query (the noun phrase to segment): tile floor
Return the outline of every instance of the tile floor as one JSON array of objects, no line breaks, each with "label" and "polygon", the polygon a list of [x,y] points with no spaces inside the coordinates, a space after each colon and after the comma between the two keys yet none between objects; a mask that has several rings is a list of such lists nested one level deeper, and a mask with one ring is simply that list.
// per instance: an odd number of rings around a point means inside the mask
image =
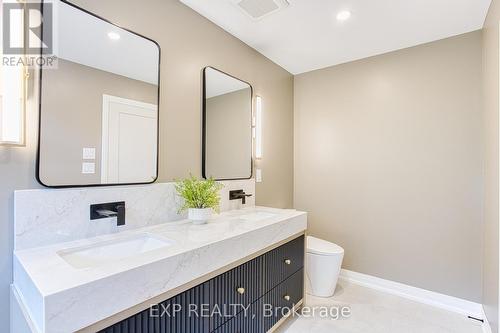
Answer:
[{"label": "tile floor", "polygon": [[[287,321],[277,332],[282,333],[390,333],[483,333],[481,324],[462,315],[451,312],[389,294],[364,287],[344,281],[339,281],[335,295],[331,298],[319,298],[310,296],[306,296],[306,306],[315,307],[317,315],[313,317],[298,316]],[[333,306],[337,307],[348,306],[351,312],[350,317],[334,320],[330,317],[319,316],[321,306]]]}]

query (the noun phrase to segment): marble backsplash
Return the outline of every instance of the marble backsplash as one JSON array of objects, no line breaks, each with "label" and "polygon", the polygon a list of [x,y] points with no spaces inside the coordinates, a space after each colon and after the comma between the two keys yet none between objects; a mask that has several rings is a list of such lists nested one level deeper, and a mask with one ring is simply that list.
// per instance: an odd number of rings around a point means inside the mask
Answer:
[{"label": "marble backsplash", "polygon": [[[162,223],[176,221],[186,217],[177,213],[181,200],[175,193],[174,183],[157,183],[150,185],[61,189],[44,189],[16,191],[14,201],[14,249],[19,250],[97,236]],[[224,187],[221,191],[221,211],[241,208],[241,200],[229,201],[229,190],[240,189],[254,195],[247,199],[246,207],[255,205],[255,184],[254,179],[246,180],[224,181]],[[126,225],[118,227],[116,223],[116,218],[90,220],[90,204],[126,201]]]}]

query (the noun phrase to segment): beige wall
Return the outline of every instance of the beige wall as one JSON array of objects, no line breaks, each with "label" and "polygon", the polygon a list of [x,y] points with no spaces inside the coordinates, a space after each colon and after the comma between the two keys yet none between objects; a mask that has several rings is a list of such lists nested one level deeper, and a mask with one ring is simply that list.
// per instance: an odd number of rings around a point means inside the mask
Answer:
[{"label": "beige wall", "polygon": [[221,179],[249,178],[252,173],[252,132],[251,128],[252,122],[252,112],[251,108],[252,102],[250,98],[251,92],[251,88],[241,90],[213,97],[206,100],[206,176]]},{"label": "beige wall", "polygon": [[485,164],[484,221],[484,259],[483,282],[483,302],[486,313],[494,333],[499,332],[499,177],[499,87],[499,38],[500,4],[499,0],[493,0],[485,24],[483,32],[483,62],[484,118]]},{"label": "beige wall", "polygon": [[[129,99],[152,104],[157,104],[158,87],[154,85],[68,61],[59,59],[57,70],[45,70],[43,74],[42,105],[42,127],[40,177],[44,184],[51,185],[97,184],[101,183],[101,151],[103,94]],[[82,151],[83,147],[96,149],[96,174],[82,174]]]},{"label": "beige wall", "polygon": [[[259,165],[263,168],[264,182],[257,184],[257,204],[291,208],[293,193],[293,76],[254,50],[175,0],[151,0],[147,1],[117,0],[98,1],[92,0],[72,1],[122,26],[149,37],[160,43],[162,51],[161,69],[160,134],[160,165],[164,171],[160,176],[160,182],[187,176],[190,170],[195,174],[201,174],[201,70],[207,65],[213,66],[251,83],[255,93],[261,95],[264,101],[264,158]],[[0,332],[7,332],[9,324],[9,285],[12,279],[13,191],[19,189],[36,188],[34,165],[36,150],[36,101],[32,101],[28,116],[28,139],[26,148],[0,148]]]},{"label": "beige wall", "polygon": [[474,32],[466,35],[300,75],[295,77],[295,208],[309,211],[310,234],[330,240],[345,248],[344,268],[474,301],[481,302],[482,215],[481,60],[481,32]]}]

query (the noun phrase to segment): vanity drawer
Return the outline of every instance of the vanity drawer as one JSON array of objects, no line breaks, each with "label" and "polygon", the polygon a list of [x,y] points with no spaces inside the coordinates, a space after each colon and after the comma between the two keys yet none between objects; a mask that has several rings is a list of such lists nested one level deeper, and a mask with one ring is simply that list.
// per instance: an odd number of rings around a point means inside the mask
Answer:
[{"label": "vanity drawer", "polygon": [[294,305],[303,299],[304,270],[301,269],[295,273],[264,296],[263,320],[264,328],[264,332],[266,332],[270,329],[284,316],[293,309]]},{"label": "vanity drawer", "polygon": [[263,294],[263,259],[262,256],[254,259],[216,277],[209,281],[210,297],[209,303],[211,310],[219,309],[221,314],[212,311],[213,315],[211,319],[210,330],[214,330],[236,315],[246,307],[259,299]]},{"label": "vanity drawer", "polygon": [[264,255],[264,292],[268,292],[300,269],[304,267],[304,236],[301,236],[293,240],[265,254]]}]

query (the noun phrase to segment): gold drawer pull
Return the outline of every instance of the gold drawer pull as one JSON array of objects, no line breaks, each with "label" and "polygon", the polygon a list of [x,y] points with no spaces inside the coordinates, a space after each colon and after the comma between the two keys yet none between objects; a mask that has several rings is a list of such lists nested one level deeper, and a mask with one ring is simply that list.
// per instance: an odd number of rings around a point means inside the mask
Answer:
[{"label": "gold drawer pull", "polygon": [[238,289],[237,287],[237,292],[240,294],[244,294],[245,293],[245,289],[243,287],[239,287]]},{"label": "gold drawer pull", "polygon": [[290,299],[291,299],[289,295],[285,295],[284,298],[286,301],[290,301]]},{"label": "gold drawer pull", "polygon": [[286,259],[285,261],[284,259],[284,263],[287,265],[290,265],[291,264],[291,260],[290,259]]}]

